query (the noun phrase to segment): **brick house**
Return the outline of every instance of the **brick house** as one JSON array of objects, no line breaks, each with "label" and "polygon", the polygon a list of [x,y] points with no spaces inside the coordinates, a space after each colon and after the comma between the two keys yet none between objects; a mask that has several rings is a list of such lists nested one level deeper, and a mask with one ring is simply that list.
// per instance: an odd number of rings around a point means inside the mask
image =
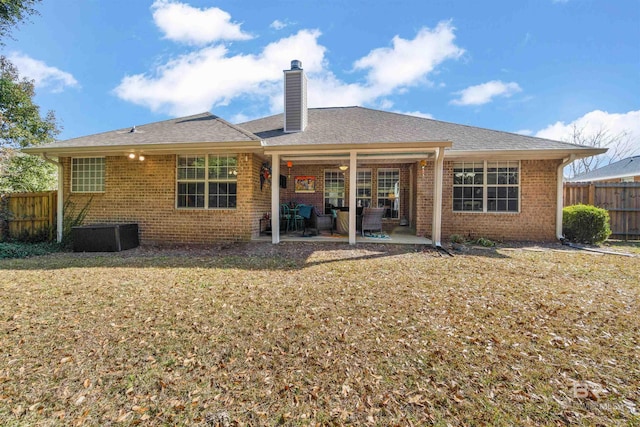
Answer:
[{"label": "brick house", "polygon": [[[59,172],[58,236],[61,237],[63,205],[67,200],[80,207],[90,201],[86,223],[138,222],[142,242],[206,243],[218,241],[248,241],[260,235],[260,220],[267,212],[272,218],[272,243],[280,242],[280,203],[294,201],[326,209],[333,207],[385,207],[384,227],[407,224],[420,236],[429,236],[435,245],[452,233],[504,240],[551,241],[561,236],[562,168],[575,159],[600,154],[606,150],[359,107],[306,108],[306,77],[299,61],[292,61],[291,69],[284,71],[284,113],[234,125],[208,112],[24,149],[58,163]],[[348,209],[348,243],[356,243],[356,209]]]}]

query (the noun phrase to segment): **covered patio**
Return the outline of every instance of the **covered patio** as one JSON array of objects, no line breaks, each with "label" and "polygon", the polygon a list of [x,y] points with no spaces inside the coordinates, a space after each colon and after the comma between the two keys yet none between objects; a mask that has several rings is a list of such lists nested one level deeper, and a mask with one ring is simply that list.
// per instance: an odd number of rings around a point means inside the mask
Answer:
[{"label": "covered patio", "polygon": [[[384,242],[385,239],[369,238],[358,233],[357,210],[363,206],[378,207],[387,207],[386,229],[396,235],[394,243],[423,244],[440,245],[441,237],[441,216],[444,149],[452,146],[450,141],[437,141],[435,142],[400,142],[377,144],[373,149],[369,143],[357,143],[325,145],[321,148],[316,145],[304,144],[265,146],[265,154],[271,157],[272,175],[275,181],[284,173],[289,173],[285,189],[291,186],[291,165],[296,165],[298,172],[316,166],[316,176],[325,174],[317,173],[318,169],[331,165],[343,174],[345,187],[349,189],[339,201],[347,234],[343,237],[329,237],[318,235],[313,239],[328,239],[333,242],[342,239],[352,245],[362,242]],[[277,183],[271,186],[271,241],[275,244],[285,240],[310,239],[301,235],[290,235],[282,231],[281,204],[289,201]],[[387,197],[381,174],[374,178],[369,189],[372,194],[365,205],[358,197],[359,173],[372,169],[383,172],[397,169],[398,178],[393,191]],[[425,192],[418,191],[418,187],[427,185],[432,183],[429,189],[419,188],[431,192],[433,203],[431,222],[431,239],[427,239],[409,231],[415,226],[415,217],[422,214],[418,197]],[[323,180],[321,190],[323,194],[315,196],[315,206],[325,212],[330,197]],[[405,227],[399,227],[401,218],[399,204],[402,204],[402,213],[410,219],[402,218]],[[424,180],[425,167],[428,163],[430,176]],[[416,178],[421,167],[422,181]],[[401,170],[403,175],[402,187],[400,187],[400,174]],[[395,204],[396,208],[391,208],[390,203]],[[392,216],[391,209],[397,209]],[[316,200],[322,200],[321,206]]]}]

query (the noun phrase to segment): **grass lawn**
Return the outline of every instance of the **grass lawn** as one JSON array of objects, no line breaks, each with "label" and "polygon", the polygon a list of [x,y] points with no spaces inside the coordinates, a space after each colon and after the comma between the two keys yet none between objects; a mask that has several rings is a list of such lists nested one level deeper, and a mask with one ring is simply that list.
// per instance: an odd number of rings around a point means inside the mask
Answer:
[{"label": "grass lawn", "polygon": [[256,243],[205,248],[142,248],[115,254],[83,254],[61,253],[19,260],[0,260],[0,426],[65,425],[322,425],[520,425],[640,425],[640,258],[590,253],[556,246],[535,250],[519,247],[467,251],[452,258],[407,246],[294,243]]}]

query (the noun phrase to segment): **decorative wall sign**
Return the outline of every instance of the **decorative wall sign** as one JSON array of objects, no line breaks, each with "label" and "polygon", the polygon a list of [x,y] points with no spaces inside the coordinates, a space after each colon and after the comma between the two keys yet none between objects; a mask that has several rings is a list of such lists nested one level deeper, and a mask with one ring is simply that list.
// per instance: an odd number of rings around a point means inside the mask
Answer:
[{"label": "decorative wall sign", "polygon": [[294,179],[294,187],[296,193],[315,193],[315,184],[316,176],[296,176]]}]

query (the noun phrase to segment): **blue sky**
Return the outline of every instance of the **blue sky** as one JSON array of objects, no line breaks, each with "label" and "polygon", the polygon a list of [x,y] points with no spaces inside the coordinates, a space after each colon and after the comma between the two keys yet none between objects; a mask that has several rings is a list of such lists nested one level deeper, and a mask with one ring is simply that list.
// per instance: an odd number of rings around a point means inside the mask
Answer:
[{"label": "blue sky", "polygon": [[282,70],[289,68],[291,59],[300,59],[309,78],[309,101],[310,107],[356,105],[424,116],[457,123],[566,140],[572,124],[590,131],[605,128],[612,134],[625,131],[636,152],[640,153],[640,0],[520,0],[516,1],[346,0],[219,1],[197,0],[43,0],[31,22],[21,25],[0,51],[14,61],[23,75],[36,81],[36,101],[44,111],[53,109],[63,129],[60,140],[209,110],[234,123],[282,112]]}]

